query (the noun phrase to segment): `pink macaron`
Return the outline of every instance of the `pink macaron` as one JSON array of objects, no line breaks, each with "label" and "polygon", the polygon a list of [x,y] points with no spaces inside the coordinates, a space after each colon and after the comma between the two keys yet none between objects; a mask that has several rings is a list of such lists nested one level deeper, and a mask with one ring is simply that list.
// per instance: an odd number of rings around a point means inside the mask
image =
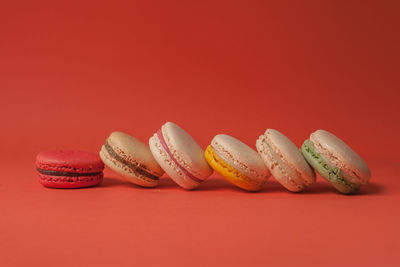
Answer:
[{"label": "pink macaron", "polygon": [[273,129],[267,129],[265,133],[259,137],[259,138],[256,142],[257,149],[260,155],[276,180],[280,183],[288,190],[294,192],[298,192],[303,190],[315,181],[315,174],[312,168],[307,162],[298,148],[293,142],[284,135],[278,131]]},{"label": "pink macaron", "polygon": [[104,165],[99,156],[89,152],[69,150],[54,150],[52,151],[44,151],[39,153],[36,158],[36,167],[39,177],[39,182],[46,187],[59,188],[77,188],[93,186],[102,182]]},{"label": "pink macaron", "polygon": [[197,142],[185,131],[177,125],[171,122],[166,122],[149,140],[150,149],[154,157],[163,170],[167,173],[170,178],[183,188],[189,190],[198,187],[200,183],[207,179],[213,172],[205,159],[203,150]]}]

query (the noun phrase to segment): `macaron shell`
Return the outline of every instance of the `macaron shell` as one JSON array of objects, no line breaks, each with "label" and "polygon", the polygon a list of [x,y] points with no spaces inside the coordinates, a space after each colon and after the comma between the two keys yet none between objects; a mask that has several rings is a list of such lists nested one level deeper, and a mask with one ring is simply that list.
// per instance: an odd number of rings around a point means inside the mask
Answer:
[{"label": "macaron shell", "polygon": [[346,144],[340,139],[331,133],[327,131],[323,130],[318,130],[310,135],[310,139],[319,151],[321,153],[327,158],[340,168],[346,171],[350,175],[358,174],[357,175],[359,179],[361,183],[364,184],[368,182],[371,176],[370,170],[364,160]]},{"label": "macaron shell", "polygon": [[147,170],[153,174],[157,176],[161,176],[165,171],[162,169],[154,158],[148,146],[148,145],[129,135],[121,132],[112,132],[107,140],[112,147],[122,154],[123,157],[129,161],[140,164],[146,166]]},{"label": "macaron shell", "polygon": [[183,172],[175,163],[164,149],[161,144],[160,140],[158,138],[156,133],[149,140],[149,146],[152,153],[155,159],[158,163],[165,171],[170,178],[180,186],[185,189],[190,190],[198,187],[199,183],[194,181]]},{"label": "macaron shell", "polygon": [[270,174],[270,171],[268,170],[259,154],[254,150],[242,142],[235,138],[224,134],[220,134],[215,136],[212,141],[211,145],[215,153],[227,163],[248,177],[256,178],[262,180],[266,180]]},{"label": "macaron shell", "polygon": [[208,146],[205,152],[205,157],[207,161],[214,170],[226,179],[238,187],[248,191],[258,191],[262,188],[266,181],[267,180],[252,179],[248,177],[242,173],[238,170],[231,166],[216,154],[212,147],[213,146]]},{"label": "macaron shell", "polygon": [[53,150],[51,151],[43,151],[39,153],[36,158],[36,167],[46,170],[74,172],[78,173],[99,172],[103,171],[104,165],[99,156],[93,153],[83,151],[67,150]]},{"label": "macaron shell", "polygon": [[76,177],[56,176],[40,174],[39,172],[39,181],[43,186],[51,188],[80,188],[89,187],[97,185],[101,183],[103,179],[103,173],[101,173],[97,175],[92,176]]},{"label": "macaron shell", "polygon": [[283,134],[273,129],[267,129],[264,135],[261,135],[256,144],[257,149],[267,166],[275,178],[277,180],[290,191],[295,192],[301,191],[306,187],[315,181],[315,174],[313,170],[307,162],[295,144]]},{"label": "macaron shell", "polygon": [[210,167],[205,159],[203,150],[197,142],[185,131],[177,125],[171,122],[166,122],[161,128],[162,133],[166,143],[169,149],[178,163],[188,171],[194,176],[202,180],[207,179],[211,175],[213,171]]}]

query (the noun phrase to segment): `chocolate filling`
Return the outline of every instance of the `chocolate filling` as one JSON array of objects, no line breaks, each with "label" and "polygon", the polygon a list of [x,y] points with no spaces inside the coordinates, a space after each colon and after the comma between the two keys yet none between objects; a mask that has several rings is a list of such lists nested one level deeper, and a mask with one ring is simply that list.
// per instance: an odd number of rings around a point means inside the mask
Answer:
[{"label": "chocolate filling", "polygon": [[125,165],[129,168],[134,172],[151,179],[153,180],[157,180],[160,179],[156,176],[150,173],[145,170],[145,167],[140,164],[134,164],[124,159],[114,151],[110,144],[109,144],[107,140],[104,144],[104,146],[111,157],[113,158],[124,165]]},{"label": "chocolate filling", "polygon": [[46,170],[38,168],[37,167],[37,171],[42,174],[47,175],[58,176],[75,177],[91,176],[95,176],[101,174],[102,172],[89,173],[85,173],[67,172],[62,171]]}]

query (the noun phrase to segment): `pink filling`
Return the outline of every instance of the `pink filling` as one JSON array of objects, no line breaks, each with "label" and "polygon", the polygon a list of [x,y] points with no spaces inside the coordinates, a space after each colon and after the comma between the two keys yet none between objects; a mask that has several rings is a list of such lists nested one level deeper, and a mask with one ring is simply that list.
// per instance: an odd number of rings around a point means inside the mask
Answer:
[{"label": "pink filling", "polygon": [[164,149],[176,165],[191,179],[196,182],[200,183],[204,180],[199,179],[194,176],[182,166],[181,166],[175,158],[169,149],[167,143],[166,143],[162,133],[161,130],[157,130],[157,135]]}]

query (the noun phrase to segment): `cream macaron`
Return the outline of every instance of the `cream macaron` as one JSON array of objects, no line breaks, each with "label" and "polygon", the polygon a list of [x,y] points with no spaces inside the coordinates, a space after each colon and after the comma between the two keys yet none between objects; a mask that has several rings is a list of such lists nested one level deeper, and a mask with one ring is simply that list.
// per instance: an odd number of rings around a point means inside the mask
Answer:
[{"label": "cream macaron", "polygon": [[293,142],[284,135],[278,131],[273,129],[267,129],[265,133],[259,137],[259,138],[256,142],[257,149],[260,155],[276,180],[280,183],[288,190],[292,192],[298,192],[304,190],[306,187],[315,182],[315,173],[307,162],[298,148]]},{"label": "cream macaron", "polygon": [[183,188],[189,190],[197,187],[212,174],[212,170],[205,160],[203,149],[200,146],[187,132],[177,125],[171,122],[166,122],[149,140],[150,149],[155,159],[173,181]]}]

